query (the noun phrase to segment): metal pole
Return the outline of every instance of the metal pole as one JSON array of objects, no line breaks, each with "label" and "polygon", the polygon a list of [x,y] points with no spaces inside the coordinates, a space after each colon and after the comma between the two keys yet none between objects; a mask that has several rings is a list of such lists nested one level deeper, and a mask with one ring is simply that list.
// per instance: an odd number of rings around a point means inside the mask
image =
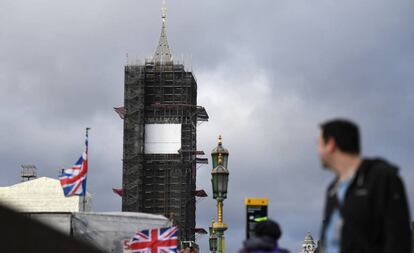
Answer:
[{"label": "metal pole", "polygon": [[221,200],[217,200],[217,210],[218,220],[217,222],[213,224],[213,228],[216,234],[217,238],[217,253],[224,253],[225,251],[225,247],[224,232],[227,228],[227,225],[223,223],[223,200],[219,199]]},{"label": "metal pole", "polygon": [[[217,229],[218,241],[218,252],[223,253],[224,253],[224,228],[219,228]],[[217,203],[217,208],[218,222],[221,226],[223,223],[223,204],[222,200],[218,200]]]},{"label": "metal pole", "polygon": [[218,228],[214,231],[216,231],[217,239],[218,239],[217,242],[218,246],[217,244],[217,252],[219,253],[223,253],[225,252],[224,243],[224,229],[222,228]]},{"label": "metal pole", "polygon": [[[88,153],[88,131],[92,128],[86,127],[86,132],[85,147],[85,151],[86,155],[87,163],[89,163],[88,158],[89,160]],[[86,198],[86,184],[85,182],[85,186],[83,198],[83,212],[85,212]]]},{"label": "metal pole", "polygon": [[223,223],[223,212],[222,207],[223,209],[223,204],[221,200],[218,200],[217,203],[217,209],[218,223]]},{"label": "metal pole", "polygon": [[83,212],[85,212],[85,207],[86,201],[85,196],[86,198],[86,192],[83,196]]}]

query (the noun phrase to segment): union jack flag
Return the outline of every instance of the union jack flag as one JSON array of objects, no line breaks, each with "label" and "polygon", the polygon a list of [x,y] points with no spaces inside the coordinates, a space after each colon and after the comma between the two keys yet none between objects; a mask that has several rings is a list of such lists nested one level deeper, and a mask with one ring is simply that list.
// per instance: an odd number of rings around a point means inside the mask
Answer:
[{"label": "union jack flag", "polygon": [[85,196],[86,192],[86,183],[88,167],[88,127],[86,130],[85,149],[82,155],[74,165],[70,169],[65,169],[59,177],[60,182],[66,197],[72,196],[74,195]]},{"label": "union jack flag", "polygon": [[177,234],[177,227],[168,227],[166,228],[157,228],[149,230],[145,230],[137,232],[134,237],[130,240],[129,245],[133,253],[177,253],[177,241],[178,243]]}]

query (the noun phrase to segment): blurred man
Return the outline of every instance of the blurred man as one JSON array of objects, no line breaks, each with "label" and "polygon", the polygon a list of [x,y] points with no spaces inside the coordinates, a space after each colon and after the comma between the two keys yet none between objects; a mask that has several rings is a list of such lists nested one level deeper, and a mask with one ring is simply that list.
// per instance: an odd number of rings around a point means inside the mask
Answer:
[{"label": "blurred man", "polygon": [[257,223],[254,229],[254,236],[244,241],[243,245],[243,249],[238,252],[241,253],[289,253],[289,251],[285,249],[279,248],[278,241],[281,236],[282,232],[277,222],[271,220],[267,220]]},{"label": "blurred man", "polygon": [[409,211],[403,184],[398,174],[398,168],[382,159],[365,159],[361,157],[359,131],[357,125],[350,121],[338,119],[321,124],[321,132],[318,143],[318,150],[322,165],[336,174],[336,177],[327,189],[324,219],[321,233],[322,245],[322,253],[368,253],[372,252],[379,253],[411,253],[411,239]]},{"label": "blurred man", "polygon": [[412,232],[411,230],[412,234],[412,249],[413,251],[412,252],[414,253],[414,223],[413,221],[411,226]]}]

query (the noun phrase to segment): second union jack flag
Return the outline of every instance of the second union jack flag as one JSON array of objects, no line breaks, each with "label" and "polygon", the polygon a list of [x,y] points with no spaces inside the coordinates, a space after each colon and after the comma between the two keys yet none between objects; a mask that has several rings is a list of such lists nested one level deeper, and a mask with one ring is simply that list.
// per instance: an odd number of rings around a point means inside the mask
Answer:
[{"label": "second union jack flag", "polygon": [[168,227],[166,228],[157,228],[149,230],[145,230],[137,232],[134,237],[130,240],[129,245],[133,253],[177,253],[177,241],[178,243],[177,234],[177,227]]},{"label": "second union jack flag", "polygon": [[75,164],[70,169],[65,169],[59,177],[59,179],[66,197],[72,196],[74,195],[85,196],[86,192],[86,183],[88,167],[88,132],[86,132],[85,149],[82,155]]}]

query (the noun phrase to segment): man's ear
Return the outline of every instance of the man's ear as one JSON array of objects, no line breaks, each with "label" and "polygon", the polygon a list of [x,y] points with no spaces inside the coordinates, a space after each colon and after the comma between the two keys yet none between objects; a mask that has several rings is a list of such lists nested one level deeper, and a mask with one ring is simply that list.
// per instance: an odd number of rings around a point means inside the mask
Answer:
[{"label": "man's ear", "polygon": [[336,149],[336,143],[334,139],[335,138],[329,138],[327,142],[326,143],[326,147],[329,152],[329,153],[333,153]]}]

